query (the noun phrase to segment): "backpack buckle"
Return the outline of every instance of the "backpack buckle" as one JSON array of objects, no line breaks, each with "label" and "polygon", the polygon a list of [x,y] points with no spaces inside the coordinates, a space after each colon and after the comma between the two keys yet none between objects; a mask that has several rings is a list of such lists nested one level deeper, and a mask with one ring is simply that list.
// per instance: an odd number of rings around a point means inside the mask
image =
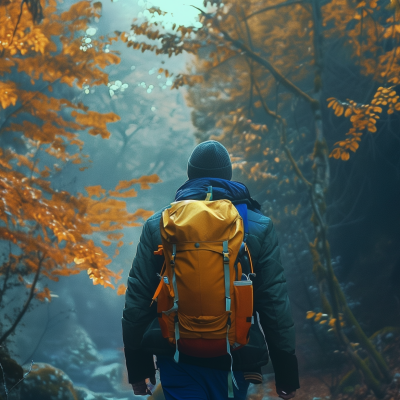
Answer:
[{"label": "backpack buckle", "polygon": [[229,263],[229,253],[227,253],[223,252],[223,257],[224,263]]}]

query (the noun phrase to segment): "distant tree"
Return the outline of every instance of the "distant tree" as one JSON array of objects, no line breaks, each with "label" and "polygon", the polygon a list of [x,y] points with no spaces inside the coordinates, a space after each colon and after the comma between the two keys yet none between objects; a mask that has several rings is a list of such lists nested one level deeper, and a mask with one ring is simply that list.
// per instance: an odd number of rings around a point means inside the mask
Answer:
[{"label": "distant tree", "polygon": [[[105,49],[115,38],[95,38],[96,29],[90,24],[101,15],[101,2],[78,1],[62,13],[57,1],[0,1],[0,245],[1,249],[0,274],[0,345],[10,337],[35,300],[51,300],[52,295],[45,283],[46,278],[57,282],[60,276],[67,276],[86,271],[94,284],[112,288],[121,278],[122,271],[117,272],[110,269],[111,258],[101,247],[113,245],[116,255],[123,244],[122,228],[140,225],[140,219],[146,219],[151,213],[143,209],[128,212],[125,199],[137,196],[134,186],[139,185],[141,189],[149,189],[151,184],[159,181],[158,175],[144,176],[127,181],[120,181],[114,190],[106,190],[99,186],[86,187],[86,194],[70,192],[60,187],[58,182],[68,168],[82,171],[89,166],[88,155],[83,153],[84,142],[78,136],[86,132],[107,139],[110,135],[106,123],[118,121],[120,117],[114,113],[100,113],[89,109],[83,103],[72,100],[77,89],[86,90],[89,86],[108,85],[108,75],[104,68],[119,62],[119,56]],[[125,293],[125,285],[118,285],[117,294]],[[106,239],[96,245],[94,237]],[[25,298],[20,296],[22,288],[26,288]]]},{"label": "distant tree", "polygon": [[[384,359],[365,334],[352,312],[334,272],[328,236],[327,209],[327,197],[330,186],[330,170],[329,157],[346,161],[358,149],[363,133],[375,133],[377,120],[382,113],[391,114],[400,108],[395,88],[399,81],[398,37],[400,30],[398,23],[399,1],[391,1],[392,9],[388,10],[382,7],[384,1],[312,0],[270,0],[265,2],[228,0],[216,3],[201,13],[202,28],[175,26],[168,31],[159,23],[152,23],[152,16],[163,12],[151,7],[146,19],[136,19],[130,29],[141,39],[133,42],[120,35],[134,49],[172,56],[185,52],[194,56],[195,63],[185,73],[174,71],[174,87],[189,86],[188,102],[193,108],[193,121],[198,130],[197,136],[201,140],[212,138],[222,141],[234,156],[236,166],[261,192],[279,194],[277,198],[285,204],[284,209],[276,203],[274,218],[290,220],[301,212],[303,216],[311,209],[315,240],[308,241],[323,312],[308,312],[307,317],[328,326],[368,386],[379,396],[383,396],[382,383],[391,381],[391,374]],[[336,116],[349,118],[351,124],[347,139],[340,140],[330,150],[327,141],[327,106],[333,108]],[[337,99],[337,87],[326,85],[338,74],[334,67],[328,68],[334,57],[339,57],[340,66],[347,69],[340,86],[341,91],[364,101]],[[350,337],[356,338],[368,356],[367,361],[361,358]],[[356,85],[363,80],[366,84],[361,88]],[[159,70],[169,76],[172,71]]]}]

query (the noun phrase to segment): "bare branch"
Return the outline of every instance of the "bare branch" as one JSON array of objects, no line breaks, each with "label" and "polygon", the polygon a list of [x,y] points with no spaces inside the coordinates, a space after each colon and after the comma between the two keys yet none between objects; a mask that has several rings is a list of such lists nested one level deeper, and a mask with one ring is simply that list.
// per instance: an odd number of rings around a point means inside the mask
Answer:
[{"label": "bare branch", "polygon": [[4,279],[3,286],[0,292],[0,305],[1,305],[4,294],[7,289],[7,283],[9,278],[9,274],[11,269],[11,261],[9,261],[8,264],[4,265],[3,265],[6,269],[6,271]]},{"label": "bare branch", "polygon": [[254,16],[264,12],[277,9],[295,4],[304,4],[304,1],[300,0],[288,0],[288,1],[273,6],[269,6],[254,12],[246,17],[246,19],[248,19]]},{"label": "bare branch", "polygon": [[274,78],[293,93],[303,99],[312,106],[313,109],[319,109],[320,105],[318,101],[314,99],[286,78],[277,70],[265,59],[260,56],[254,52],[246,45],[238,40],[233,39],[226,31],[220,30],[220,31],[225,39],[239,49],[250,58],[270,71]]},{"label": "bare branch", "polygon": [[23,307],[20,311],[14,322],[10,328],[0,337],[0,344],[4,342],[8,337],[15,329],[26,312],[27,311],[32,299],[33,299],[35,292],[36,285],[39,277],[42,263],[44,259],[44,254],[40,259],[39,257],[39,262],[38,266],[31,288],[29,295]]},{"label": "bare branch", "polygon": [[282,146],[296,174],[299,178],[301,180],[307,185],[305,186],[311,187],[311,183],[305,178],[297,163],[293,157],[290,150],[287,145],[286,126],[286,121],[278,114],[270,110],[263,97],[258,83],[254,79],[254,84],[258,94],[264,110],[267,114],[277,120],[280,126]]},{"label": "bare branch", "polygon": [[0,367],[2,371],[3,378],[4,392],[5,390],[6,400],[8,399],[8,397],[9,393],[17,386],[21,383],[32,370],[34,363],[32,359],[31,365],[29,371],[26,372],[21,379],[8,390],[7,387],[5,377],[5,373],[3,367],[0,362]]}]

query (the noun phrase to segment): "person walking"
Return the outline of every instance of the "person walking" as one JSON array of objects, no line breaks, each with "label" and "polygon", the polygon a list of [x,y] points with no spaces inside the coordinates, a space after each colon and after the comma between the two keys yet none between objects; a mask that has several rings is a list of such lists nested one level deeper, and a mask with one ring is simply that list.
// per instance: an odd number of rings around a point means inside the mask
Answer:
[{"label": "person walking", "polygon": [[260,212],[260,206],[250,195],[245,185],[232,181],[232,164],[226,148],[217,141],[209,140],[196,146],[189,157],[187,169],[188,179],[176,192],[175,202],[186,200],[229,200],[239,209],[243,203],[248,210],[243,218],[246,231],[246,244],[251,256],[254,273],[251,277],[253,289],[253,322],[249,334],[249,343],[245,346],[239,346],[237,350],[228,345],[228,353],[213,357],[195,356],[179,351],[179,363],[176,357],[181,340],[176,344],[175,362],[173,349],[161,335],[157,319],[157,305],[152,298],[159,285],[164,260],[159,251],[162,244],[160,222],[164,211],[168,206],[156,213],[145,222],[129,275],[122,321],[124,349],[129,382],[132,386],[135,395],[150,395],[147,382],[155,383],[155,365],[152,354],[156,355],[164,395],[167,400],[194,399],[224,400],[228,398],[229,386],[229,373],[233,369],[233,392],[229,397],[244,400],[250,383],[262,383],[261,367],[267,364],[270,357],[274,368],[277,395],[284,399],[294,398],[299,385],[297,358],[295,354],[295,333],[277,236],[272,221]]}]

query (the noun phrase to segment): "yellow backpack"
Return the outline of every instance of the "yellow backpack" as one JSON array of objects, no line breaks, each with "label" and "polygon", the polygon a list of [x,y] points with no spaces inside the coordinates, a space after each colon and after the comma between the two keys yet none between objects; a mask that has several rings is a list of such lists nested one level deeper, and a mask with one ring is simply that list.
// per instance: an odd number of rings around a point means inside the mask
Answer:
[{"label": "yellow backpack", "polygon": [[[239,212],[229,200],[205,201],[185,200],[174,203],[163,212],[160,224],[162,244],[156,254],[164,254],[165,262],[161,272],[160,283],[153,297],[157,302],[158,319],[163,336],[176,346],[175,361],[179,362],[179,352],[196,357],[214,357],[226,354],[231,355],[231,350],[244,346],[248,343],[253,311],[253,292],[252,281],[244,273],[237,254],[244,249],[252,262],[244,241],[244,224]],[[228,377],[229,397],[233,397],[232,382],[237,386],[231,370]]]}]

